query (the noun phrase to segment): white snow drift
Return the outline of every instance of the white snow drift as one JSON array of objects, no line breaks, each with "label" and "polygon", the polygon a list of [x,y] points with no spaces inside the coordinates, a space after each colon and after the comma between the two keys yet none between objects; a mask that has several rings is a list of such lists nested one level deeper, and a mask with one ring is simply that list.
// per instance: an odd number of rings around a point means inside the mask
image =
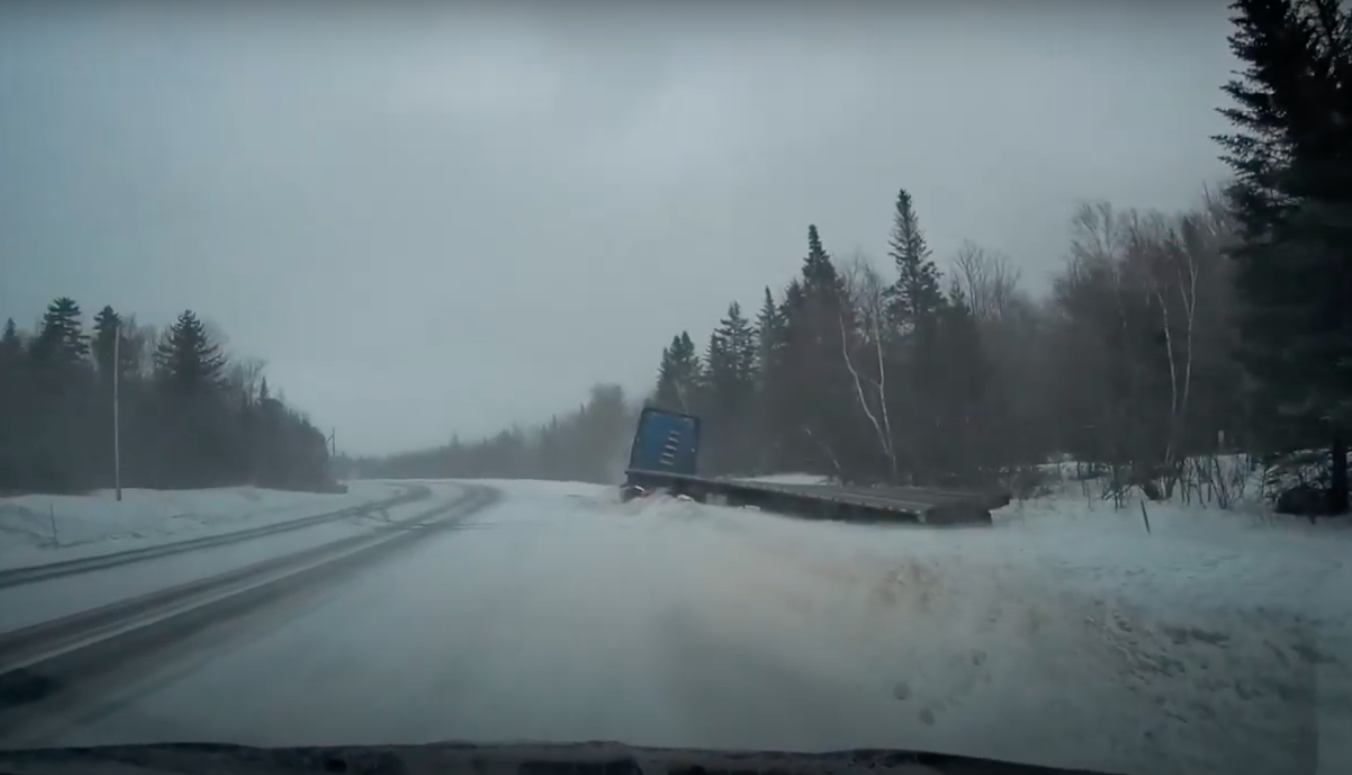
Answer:
[{"label": "white snow drift", "polygon": [[120,503],[111,490],[80,496],[28,495],[0,499],[0,568],[28,565],[226,532],[306,517],[392,497],[398,491],[391,483],[353,482],[347,494],[324,494],[282,491],[245,487],[169,491],[125,489]]}]

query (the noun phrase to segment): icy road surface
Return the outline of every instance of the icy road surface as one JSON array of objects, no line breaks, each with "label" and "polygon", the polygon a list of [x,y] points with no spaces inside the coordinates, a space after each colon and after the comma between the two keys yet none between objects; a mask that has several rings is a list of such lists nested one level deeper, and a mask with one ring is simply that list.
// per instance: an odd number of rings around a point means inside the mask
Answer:
[{"label": "icy road surface", "polygon": [[341,584],[197,638],[153,675],[141,675],[37,744],[86,745],[126,742],[223,741],[261,745],[411,743],[449,739],[554,741],[612,739],[634,744],[810,750],[862,747],[918,748],[1131,773],[1352,773],[1346,740],[1351,738],[1345,535],[1241,533],[1213,542],[1136,530],[1002,520],[994,529],[934,531],[811,523],[674,501],[619,503],[601,487],[503,482],[504,502]]}]

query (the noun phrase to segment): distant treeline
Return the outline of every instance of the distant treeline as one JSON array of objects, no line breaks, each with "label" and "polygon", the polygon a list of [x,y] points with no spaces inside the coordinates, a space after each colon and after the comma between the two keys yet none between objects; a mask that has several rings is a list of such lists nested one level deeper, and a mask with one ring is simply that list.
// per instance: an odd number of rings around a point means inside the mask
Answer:
[{"label": "distant treeline", "polygon": [[603,385],[592,388],[590,398],[574,412],[552,418],[547,424],[528,430],[513,428],[486,439],[466,443],[457,438],[443,447],[380,458],[359,458],[346,463],[357,476],[380,478],[518,478],[606,483],[617,483],[622,474],[637,411],[619,386]]},{"label": "distant treeline", "polygon": [[10,318],[0,334],[0,491],[75,492],[114,486],[113,401],[115,380],[118,394],[122,483],[124,487],[195,488],[245,484],[282,488],[327,489],[332,487],[325,436],[271,393],[260,360],[245,358],[231,359],[193,311],[185,311],[162,333],[104,306],[86,333],[80,306],[66,296],[52,301],[34,332],[21,331]]}]

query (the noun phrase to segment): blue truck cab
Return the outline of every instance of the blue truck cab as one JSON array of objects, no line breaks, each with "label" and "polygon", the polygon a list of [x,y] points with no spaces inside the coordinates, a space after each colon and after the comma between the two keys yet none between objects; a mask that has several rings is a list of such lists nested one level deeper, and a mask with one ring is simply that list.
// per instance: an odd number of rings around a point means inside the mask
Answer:
[{"label": "blue truck cab", "polygon": [[632,444],[627,472],[643,472],[668,473],[694,477],[698,472],[698,454],[700,439],[700,419],[695,416],[648,407],[642,410]]}]

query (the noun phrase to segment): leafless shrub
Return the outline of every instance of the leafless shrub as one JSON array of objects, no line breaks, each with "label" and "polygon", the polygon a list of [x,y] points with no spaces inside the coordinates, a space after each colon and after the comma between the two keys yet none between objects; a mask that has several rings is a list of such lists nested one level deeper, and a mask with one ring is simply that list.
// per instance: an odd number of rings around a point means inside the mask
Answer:
[{"label": "leafless shrub", "polygon": [[1249,475],[1249,463],[1246,455],[1235,461],[1235,465],[1225,466],[1220,455],[1214,453],[1187,459],[1186,480],[1200,504],[1208,506],[1214,504],[1222,510],[1229,510],[1244,499],[1246,493]]}]

